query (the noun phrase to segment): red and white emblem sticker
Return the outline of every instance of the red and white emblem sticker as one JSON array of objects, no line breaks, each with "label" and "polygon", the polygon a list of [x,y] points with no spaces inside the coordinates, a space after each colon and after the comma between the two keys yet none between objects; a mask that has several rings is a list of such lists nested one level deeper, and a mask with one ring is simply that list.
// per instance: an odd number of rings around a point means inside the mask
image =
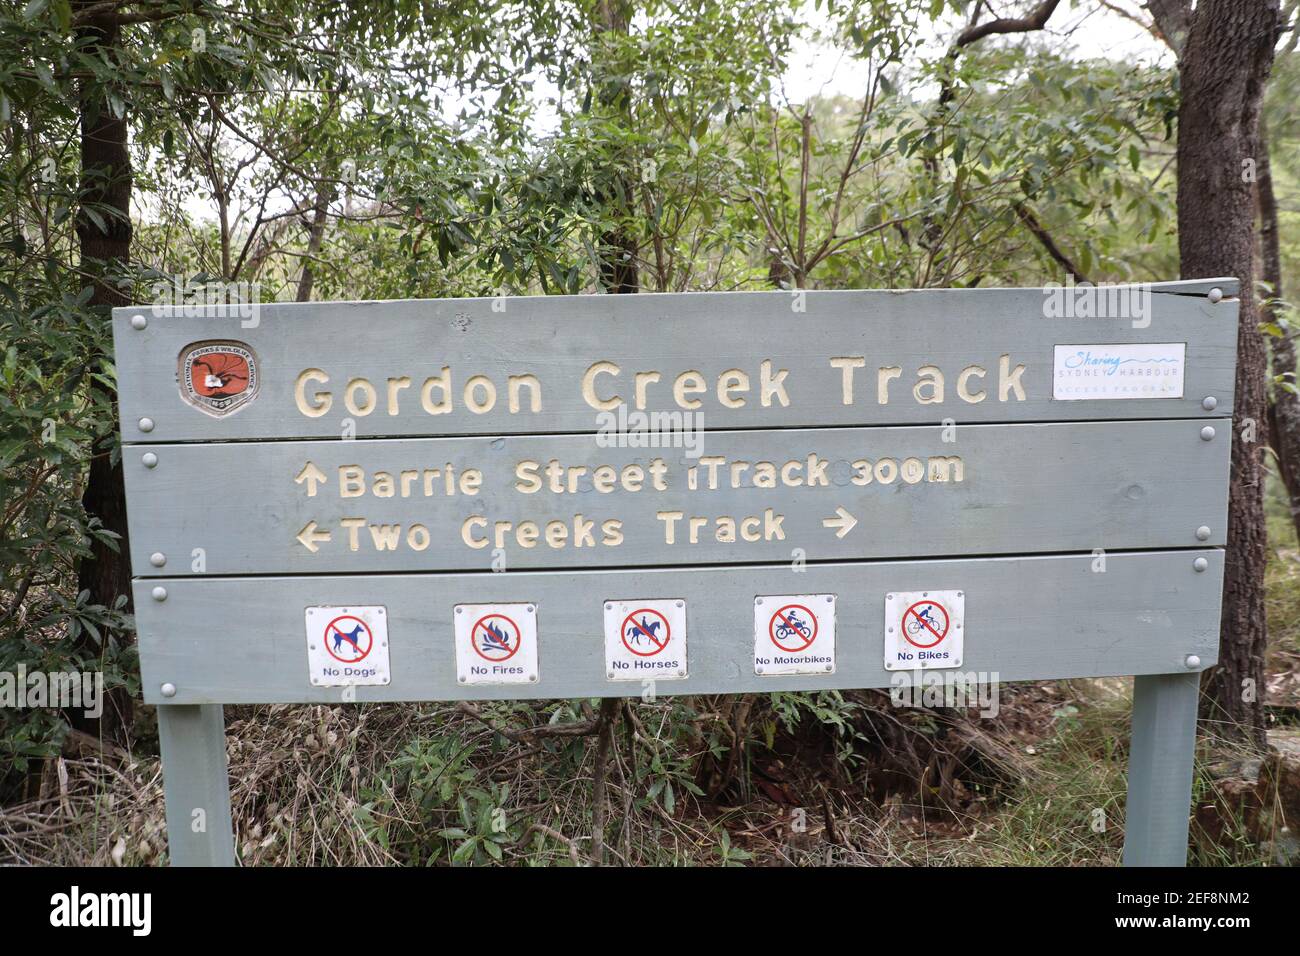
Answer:
[{"label": "red and white emblem sticker", "polygon": [[189,404],[214,417],[224,417],[250,402],[256,396],[259,386],[257,360],[251,348],[242,343],[231,341],[209,341],[188,345],[180,354],[178,378],[182,398]]}]

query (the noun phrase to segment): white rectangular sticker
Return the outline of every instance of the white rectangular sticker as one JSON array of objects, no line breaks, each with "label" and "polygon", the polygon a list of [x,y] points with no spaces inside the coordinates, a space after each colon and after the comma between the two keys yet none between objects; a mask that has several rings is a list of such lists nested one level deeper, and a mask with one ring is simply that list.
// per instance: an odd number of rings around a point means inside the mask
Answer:
[{"label": "white rectangular sticker", "polygon": [[505,604],[457,604],[453,610],[458,682],[466,685],[532,683],[538,681],[538,631],[536,605],[531,603],[509,603]]},{"label": "white rectangular sticker", "polygon": [[390,683],[389,654],[386,609],[382,606],[351,605],[347,606],[314,606],[305,608],[305,623],[310,682],[316,687],[386,685]]},{"label": "white rectangular sticker", "polygon": [[632,599],[606,601],[604,605],[606,676],[609,680],[680,679],[687,677],[686,618],[686,602],[682,599]]},{"label": "white rectangular sticker", "polygon": [[1185,343],[1088,345],[1055,345],[1052,395],[1055,400],[1096,400],[1182,398],[1184,393]]},{"label": "white rectangular sticker", "polygon": [[828,594],[798,595],[757,596],[755,600],[754,631],[754,673],[763,676],[835,673],[835,596]]},{"label": "white rectangular sticker", "polygon": [[957,590],[932,590],[919,592],[892,592],[885,596],[885,669],[892,670],[933,669],[961,666],[964,648],[964,592]]}]

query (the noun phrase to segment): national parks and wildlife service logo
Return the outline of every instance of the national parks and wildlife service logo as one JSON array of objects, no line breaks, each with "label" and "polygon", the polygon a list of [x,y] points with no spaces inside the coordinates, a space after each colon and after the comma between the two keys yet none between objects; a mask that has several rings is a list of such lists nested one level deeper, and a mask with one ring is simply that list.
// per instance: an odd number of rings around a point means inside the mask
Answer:
[{"label": "national parks and wildlife service logo", "polygon": [[178,378],[181,396],[186,402],[214,417],[224,417],[255,399],[259,386],[257,361],[252,349],[242,343],[231,341],[207,341],[188,345],[180,354]]}]

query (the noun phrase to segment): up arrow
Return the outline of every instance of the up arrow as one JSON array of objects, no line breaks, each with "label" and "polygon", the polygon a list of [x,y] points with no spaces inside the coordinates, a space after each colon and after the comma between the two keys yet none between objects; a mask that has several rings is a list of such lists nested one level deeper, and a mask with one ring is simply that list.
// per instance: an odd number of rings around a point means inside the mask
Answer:
[{"label": "up arrow", "polygon": [[837,506],[836,516],[823,519],[822,523],[824,527],[837,528],[836,537],[843,538],[855,527],[858,522],[856,518],[841,506]]},{"label": "up arrow", "polygon": [[318,550],[318,542],[331,541],[331,533],[327,531],[317,531],[317,523],[312,519],[297,535],[297,540],[310,552],[315,554]]},{"label": "up arrow", "polygon": [[309,460],[302,470],[295,478],[295,483],[300,484],[307,482],[307,493],[309,497],[315,497],[318,484],[326,480],[326,475]]}]

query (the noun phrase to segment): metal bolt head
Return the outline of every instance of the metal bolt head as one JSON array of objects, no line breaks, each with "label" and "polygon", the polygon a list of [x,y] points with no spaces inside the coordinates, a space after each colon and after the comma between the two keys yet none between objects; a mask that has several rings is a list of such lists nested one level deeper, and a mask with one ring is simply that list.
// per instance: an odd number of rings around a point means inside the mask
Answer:
[{"label": "metal bolt head", "polygon": [[1207,297],[1210,302],[1216,304],[1223,299],[1223,292],[1221,288],[1215,287],[1210,289]]},{"label": "metal bolt head", "polygon": [[138,427],[140,431],[147,433],[153,431],[155,424],[151,418],[147,417],[142,417],[138,422]]},{"label": "metal bolt head", "polygon": [[167,682],[161,685],[160,690],[161,695],[166,698],[171,698],[175,696],[177,692],[176,686],[173,683]]},{"label": "metal bolt head", "polygon": [[1211,411],[1216,410],[1218,403],[1217,398],[1213,396],[1206,396],[1201,403],[1204,410]]},{"label": "metal bolt head", "polygon": [[158,463],[158,458],[156,454],[151,452],[143,454],[141,461],[146,468],[152,469],[156,467]]},{"label": "metal bolt head", "polygon": [[1197,557],[1193,563],[1193,567],[1196,572],[1203,572],[1207,570],[1209,565],[1207,559],[1203,557]]},{"label": "metal bolt head", "polygon": [[1201,526],[1196,529],[1195,535],[1198,540],[1204,541],[1209,539],[1211,535],[1211,529],[1207,526]]},{"label": "metal bolt head", "polygon": [[1215,437],[1216,432],[1213,426],[1209,426],[1207,425],[1202,428],[1200,432],[1200,436],[1203,441],[1211,441]]},{"label": "metal bolt head", "polygon": [[1185,657],[1185,665],[1189,670],[1193,670],[1201,666],[1201,660],[1198,655],[1192,654]]},{"label": "metal bolt head", "polygon": [[160,552],[154,552],[150,557],[150,562],[153,567],[163,567],[166,563],[166,555]]},{"label": "metal bolt head", "polygon": [[147,318],[144,315],[140,314],[132,317],[130,323],[133,328],[137,330],[144,330],[148,324]]},{"label": "metal bolt head", "polygon": [[158,602],[161,602],[165,601],[168,595],[165,587],[157,586],[152,589],[151,595],[154,600]]}]

